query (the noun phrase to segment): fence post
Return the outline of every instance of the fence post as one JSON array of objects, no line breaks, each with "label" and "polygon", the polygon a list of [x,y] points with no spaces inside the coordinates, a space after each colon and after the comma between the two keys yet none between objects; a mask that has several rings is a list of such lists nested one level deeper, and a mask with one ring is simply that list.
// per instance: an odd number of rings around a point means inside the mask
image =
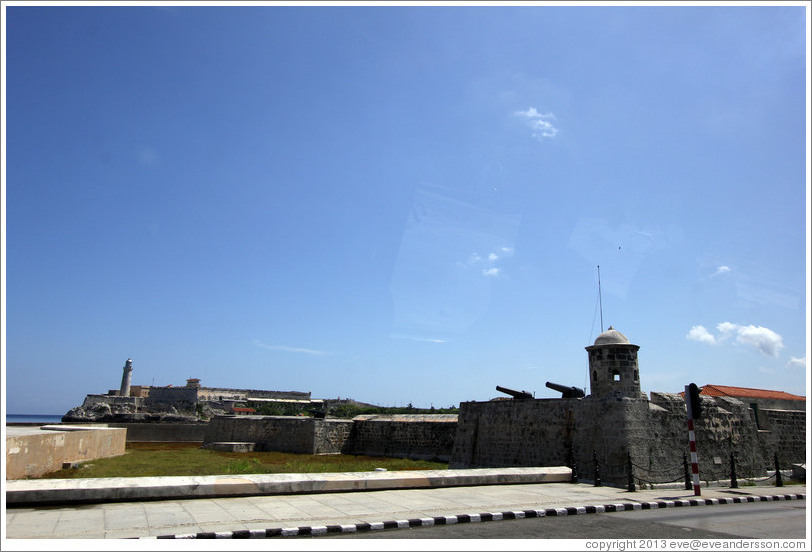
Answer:
[{"label": "fence post", "polygon": [[593,450],[594,473],[594,486],[598,487],[602,486],[599,469],[597,452]]},{"label": "fence post", "polygon": [[774,453],[774,464],[775,468],[776,478],[775,487],[782,487],[783,485],[782,475],[781,474],[779,464],[777,453]]},{"label": "fence post", "polygon": [[692,490],[692,480],[688,465],[687,456],[684,452],[683,454],[683,463],[685,482],[685,490]]},{"label": "fence post", "polygon": [[731,480],[730,487],[733,488],[738,488],[738,484],[736,475],[735,466],[735,459],[734,454],[731,450],[730,455],[730,476]]},{"label": "fence post", "polygon": [[634,481],[633,466],[631,457],[631,453],[627,453],[628,478],[628,491],[632,492],[636,492],[636,487]]}]

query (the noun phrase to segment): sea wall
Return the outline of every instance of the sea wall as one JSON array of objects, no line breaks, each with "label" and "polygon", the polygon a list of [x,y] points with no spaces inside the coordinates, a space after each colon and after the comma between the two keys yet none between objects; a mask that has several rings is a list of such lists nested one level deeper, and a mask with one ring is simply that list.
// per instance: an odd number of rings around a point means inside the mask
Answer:
[{"label": "sea wall", "polygon": [[6,436],[6,479],[19,479],[38,476],[61,469],[64,463],[84,461],[124,454],[126,429],[120,428],[78,428],[72,429],[68,426],[62,426],[60,431],[34,430],[22,434]]}]

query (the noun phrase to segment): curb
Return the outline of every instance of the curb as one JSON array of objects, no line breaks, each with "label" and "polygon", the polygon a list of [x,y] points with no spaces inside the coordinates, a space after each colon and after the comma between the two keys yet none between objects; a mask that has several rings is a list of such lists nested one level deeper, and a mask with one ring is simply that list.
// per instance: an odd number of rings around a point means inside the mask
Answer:
[{"label": "curb", "polygon": [[719,498],[666,500],[643,502],[627,502],[611,504],[574,507],[551,508],[538,510],[523,510],[494,513],[465,514],[453,516],[440,516],[369,523],[342,525],[305,526],[289,528],[272,528],[261,530],[243,530],[219,532],[207,532],[149,537],[139,537],[145,539],[233,539],[318,536],[330,534],[350,533],[432,526],[531,518],[551,517],[668,508],[744,503],[798,500],[805,500],[806,494],[786,494],[782,495],[732,497]]},{"label": "curb", "polygon": [[431,488],[490,485],[552,483],[570,482],[572,469],[564,467],[515,467],[503,468],[320,473],[288,474],[261,474],[149,477],[131,477],[49,480],[14,480],[6,482],[5,497],[7,507],[89,503],[255,496]]}]

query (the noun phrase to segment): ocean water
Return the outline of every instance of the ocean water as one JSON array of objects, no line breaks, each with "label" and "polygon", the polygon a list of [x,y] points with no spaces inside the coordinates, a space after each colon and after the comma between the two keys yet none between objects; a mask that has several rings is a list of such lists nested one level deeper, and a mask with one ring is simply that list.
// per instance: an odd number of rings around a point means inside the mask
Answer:
[{"label": "ocean water", "polygon": [[5,424],[14,423],[39,423],[48,424],[61,422],[62,415],[40,415],[26,414],[22,415],[18,414],[7,414]]}]

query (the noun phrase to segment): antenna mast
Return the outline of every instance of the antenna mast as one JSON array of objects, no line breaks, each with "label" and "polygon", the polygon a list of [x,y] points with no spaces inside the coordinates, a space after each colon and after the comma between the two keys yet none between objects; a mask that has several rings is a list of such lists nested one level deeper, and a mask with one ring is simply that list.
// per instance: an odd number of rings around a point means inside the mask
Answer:
[{"label": "antenna mast", "polygon": [[598,276],[599,296],[600,311],[601,323],[601,333],[603,333],[603,326],[602,305],[601,289],[600,280],[600,268],[598,264],[597,267]]}]

